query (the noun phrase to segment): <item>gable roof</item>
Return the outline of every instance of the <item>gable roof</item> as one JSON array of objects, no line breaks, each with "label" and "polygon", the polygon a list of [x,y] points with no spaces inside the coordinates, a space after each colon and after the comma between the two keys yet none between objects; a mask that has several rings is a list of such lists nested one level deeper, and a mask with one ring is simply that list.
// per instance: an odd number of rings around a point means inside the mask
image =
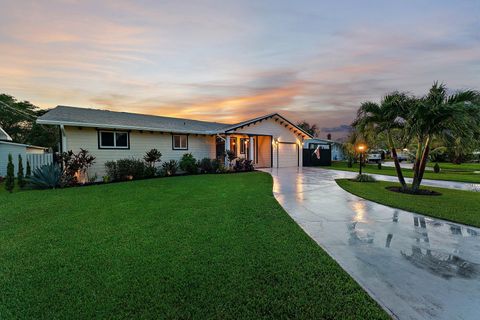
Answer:
[{"label": "gable roof", "polygon": [[234,131],[239,128],[254,124],[273,117],[280,124],[286,124],[303,136],[311,137],[308,133],[298,127],[277,113],[274,113],[248,120],[234,124],[228,124],[213,122],[150,115],[94,109],[65,106],[57,106],[37,119],[37,123],[42,124],[105,128],[114,129],[135,130],[156,131],[178,133],[209,134],[226,133]]},{"label": "gable roof", "polygon": [[277,113],[274,113],[248,120],[232,125],[228,127],[224,128],[225,132],[235,131],[236,129],[255,124],[264,120],[272,118],[281,125],[285,125],[285,127],[290,126],[294,132],[299,134],[308,138],[312,138],[312,136],[307,132],[291,122],[279,114]]}]

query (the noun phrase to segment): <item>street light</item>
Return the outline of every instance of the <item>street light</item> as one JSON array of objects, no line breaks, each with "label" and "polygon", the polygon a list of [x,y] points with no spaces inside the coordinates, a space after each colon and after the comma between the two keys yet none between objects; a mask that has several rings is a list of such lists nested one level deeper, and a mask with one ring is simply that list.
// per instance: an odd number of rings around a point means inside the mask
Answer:
[{"label": "street light", "polygon": [[360,176],[362,173],[362,169],[363,153],[365,149],[366,151],[366,146],[364,144],[360,144],[357,146],[357,150],[358,150],[360,154],[360,159],[359,172]]}]

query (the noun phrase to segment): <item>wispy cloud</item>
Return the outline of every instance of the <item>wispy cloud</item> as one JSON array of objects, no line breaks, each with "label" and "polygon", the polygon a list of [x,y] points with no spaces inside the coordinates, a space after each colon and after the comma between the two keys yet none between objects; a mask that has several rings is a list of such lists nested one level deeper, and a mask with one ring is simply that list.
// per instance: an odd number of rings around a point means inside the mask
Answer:
[{"label": "wispy cloud", "polygon": [[357,2],[333,3],[313,2],[285,3],[276,1],[266,2],[209,1],[187,2],[169,1],[145,3],[125,0],[107,1],[76,1],[22,2],[2,1],[2,10],[9,13],[0,20],[0,90],[46,107],[63,104],[203,119],[232,122],[270,112],[281,112],[295,120],[306,119],[328,129],[342,128],[353,119],[357,107],[363,100],[376,100],[389,91],[398,89],[420,94],[436,79],[445,81],[452,88],[480,87],[480,53],[478,6],[469,2],[459,4],[404,1],[400,3]]}]

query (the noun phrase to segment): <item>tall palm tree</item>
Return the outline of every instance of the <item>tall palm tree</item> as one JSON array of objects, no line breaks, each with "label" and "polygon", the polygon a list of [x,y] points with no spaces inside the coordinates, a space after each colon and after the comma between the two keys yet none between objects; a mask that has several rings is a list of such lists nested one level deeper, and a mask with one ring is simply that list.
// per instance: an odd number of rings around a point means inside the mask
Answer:
[{"label": "tall palm tree", "polygon": [[477,136],[480,134],[480,96],[479,92],[471,90],[459,91],[452,95],[448,95],[446,85],[435,82],[429,91],[427,95],[417,100],[407,119],[407,125],[410,137],[417,141],[417,150],[414,168],[414,175],[412,185],[412,191],[417,193],[423,178],[432,140],[433,138],[442,136],[446,134],[457,138]]},{"label": "tall palm tree", "polygon": [[408,141],[405,140],[406,135],[402,134],[399,135],[403,141],[394,140],[395,131],[404,131],[406,127],[409,114],[411,113],[410,108],[414,103],[414,99],[405,93],[397,92],[392,92],[383,97],[379,104],[374,102],[369,101],[362,103],[358,111],[356,120],[352,124],[355,128],[365,136],[383,134],[386,136],[387,144],[391,151],[395,166],[398,178],[403,190],[407,190],[407,185],[405,181],[396,150],[400,146],[404,146]]}]

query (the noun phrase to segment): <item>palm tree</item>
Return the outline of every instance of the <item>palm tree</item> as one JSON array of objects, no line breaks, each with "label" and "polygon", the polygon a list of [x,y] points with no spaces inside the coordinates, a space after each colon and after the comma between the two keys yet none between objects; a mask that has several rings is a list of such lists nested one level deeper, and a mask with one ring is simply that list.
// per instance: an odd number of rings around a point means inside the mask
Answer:
[{"label": "palm tree", "polygon": [[[352,124],[355,128],[365,136],[385,134],[387,144],[391,152],[395,165],[397,176],[401,185],[403,190],[407,190],[407,185],[405,181],[396,150],[398,146],[404,146],[407,142],[403,138],[407,136],[403,134],[397,135],[398,131],[403,132],[406,127],[406,121],[410,113],[410,109],[414,102],[413,98],[404,93],[398,92],[392,92],[383,97],[380,104],[369,101],[362,103],[358,111],[356,120]],[[401,138],[396,140],[401,141],[394,141],[394,135]]]},{"label": "palm tree", "polygon": [[434,138],[447,135],[457,138],[466,138],[480,135],[480,93],[472,90],[460,91],[452,95],[447,94],[446,85],[435,82],[427,95],[417,100],[407,119],[408,135],[417,141],[417,149],[414,168],[414,175],[412,185],[412,192],[418,192],[424,173],[430,150],[431,143]]}]

